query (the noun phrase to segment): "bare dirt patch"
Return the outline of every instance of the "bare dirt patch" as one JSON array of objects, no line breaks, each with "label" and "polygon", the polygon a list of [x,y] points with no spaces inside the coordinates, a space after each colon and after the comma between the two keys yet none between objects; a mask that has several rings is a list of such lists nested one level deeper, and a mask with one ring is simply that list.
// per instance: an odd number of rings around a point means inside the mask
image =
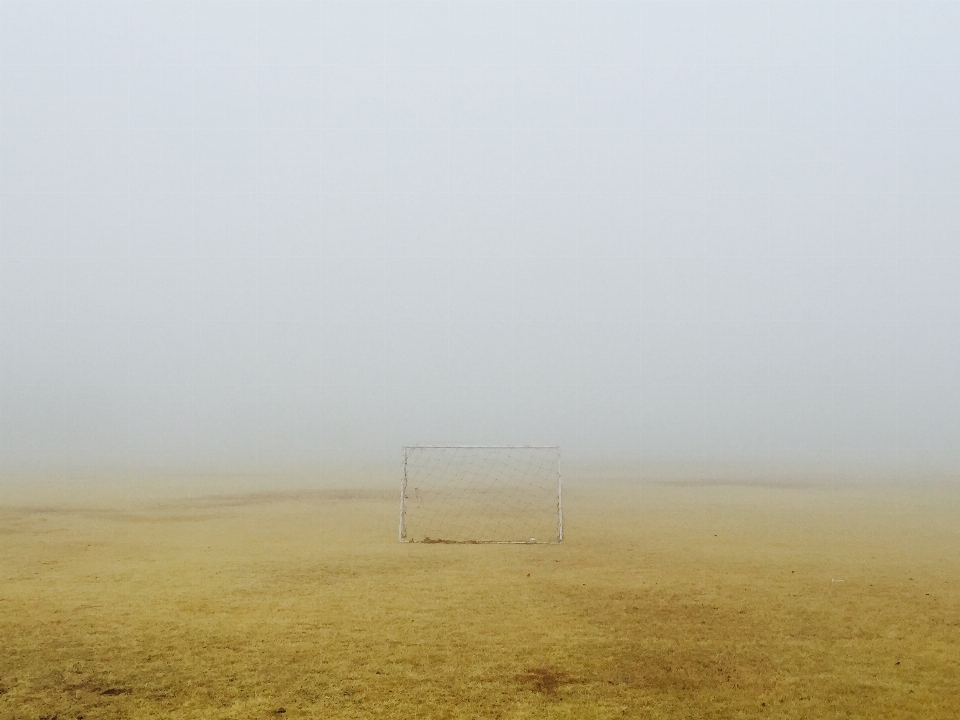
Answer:
[{"label": "bare dirt patch", "polygon": [[534,667],[527,670],[517,676],[519,681],[536,692],[546,694],[556,694],[562,685],[568,684],[573,681],[565,671],[550,667]]}]

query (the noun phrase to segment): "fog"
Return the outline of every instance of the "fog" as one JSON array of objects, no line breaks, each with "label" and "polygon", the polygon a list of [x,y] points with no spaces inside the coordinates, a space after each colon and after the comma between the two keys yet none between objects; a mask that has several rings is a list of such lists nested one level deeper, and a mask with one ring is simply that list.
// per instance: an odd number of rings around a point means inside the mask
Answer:
[{"label": "fog", "polygon": [[385,479],[396,477],[404,443],[560,444],[566,468],[625,467],[645,474],[728,477],[732,474],[957,476],[960,453],[960,2],[454,2],[3,2],[0,6],[0,477],[67,476],[103,473],[300,473],[316,478],[351,467]]}]

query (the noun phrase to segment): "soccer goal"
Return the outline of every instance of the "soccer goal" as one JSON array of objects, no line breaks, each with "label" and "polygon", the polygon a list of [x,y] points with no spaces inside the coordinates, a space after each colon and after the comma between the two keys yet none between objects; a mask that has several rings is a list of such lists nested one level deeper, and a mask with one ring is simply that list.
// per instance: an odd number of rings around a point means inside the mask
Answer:
[{"label": "soccer goal", "polygon": [[560,543],[563,538],[560,467],[560,448],[553,446],[405,446],[403,456],[403,475],[401,485],[399,537],[401,542],[443,543]]}]

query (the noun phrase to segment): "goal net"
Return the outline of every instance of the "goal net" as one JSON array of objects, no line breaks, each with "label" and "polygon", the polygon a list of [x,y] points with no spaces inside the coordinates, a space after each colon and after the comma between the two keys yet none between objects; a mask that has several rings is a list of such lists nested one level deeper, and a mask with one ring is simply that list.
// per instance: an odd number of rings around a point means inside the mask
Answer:
[{"label": "goal net", "polygon": [[527,446],[406,446],[404,450],[404,463],[401,496],[399,539],[404,542],[444,543],[557,543],[562,541],[562,518],[559,447]]}]

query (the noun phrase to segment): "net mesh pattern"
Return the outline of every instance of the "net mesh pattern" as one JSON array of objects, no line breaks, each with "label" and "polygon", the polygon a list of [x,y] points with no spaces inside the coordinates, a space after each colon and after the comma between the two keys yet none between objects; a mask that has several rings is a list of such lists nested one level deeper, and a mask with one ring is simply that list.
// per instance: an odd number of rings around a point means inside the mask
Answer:
[{"label": "net mesh pattern", "polygon": [[559,447],[407,447],[405,451],[405,470],[401,520],[401,539],[416,542],[557,542],[559,538]]}]

